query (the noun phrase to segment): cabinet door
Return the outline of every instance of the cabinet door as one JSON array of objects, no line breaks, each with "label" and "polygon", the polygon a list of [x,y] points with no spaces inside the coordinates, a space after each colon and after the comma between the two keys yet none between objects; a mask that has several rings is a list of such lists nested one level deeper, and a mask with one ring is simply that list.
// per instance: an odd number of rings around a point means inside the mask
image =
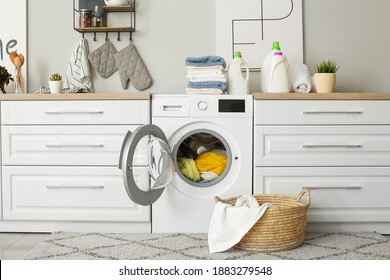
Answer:
[{"label": "cabinet door", "polygon": [[2,161],[3,165],[71,165],[116,166],[119,158],[122,141],[128,131],[133,131],[139,126],[132,126],[127,126],[2,126]]},{"label": "cabinet door", "polygon": [[149,100],[121,100],[119,101],[7,101],[1,102],[1,117],[3,125],[38,124],[105,124],[145,124],[150,122],[150,109]]},{"label": "cabinet door", "polygon": [[255,126],[255,165],[258,166],[390,166],[390,126]]},{"label": "cabinet door", "polygon": [[295,196],[304,188],[310,189],[310,198],[311,204],[308,211],[308,222],[390,222],[390,168],[369,167],[359,168],[338,167],[314,168],[296,168],[292,167],[278,168],[263,168],[257,167],[255,170],[254,193],[279,194],[283,194]]},{"label": "cabinet door", "polygon": [[[64,221],[101,221],[124,222],[150,222],[150,207],[141,206],[132,202],[127,195],[123,183],[121,171],[115,167],[3,167],[3,207],[4,211],[3,216],[4,220]],[[146,170],[140,169],[134,172],[136,180],[140,182],[149,180],[149,175]]]},{"label": "cabinet door", "polygon": [[355,101],[351,100],[337,101],[331,101],[323,100],[319,101],[305,100],[294,101],[290,100],[275,100],[273,101],[255,101],[254,108],[255,106],[255,124],[262,125],[299,125],[304,124],[308,125],[313,124],[327,125],[338,124],[390,124],[390,109],[389,111],[390,101]]}]

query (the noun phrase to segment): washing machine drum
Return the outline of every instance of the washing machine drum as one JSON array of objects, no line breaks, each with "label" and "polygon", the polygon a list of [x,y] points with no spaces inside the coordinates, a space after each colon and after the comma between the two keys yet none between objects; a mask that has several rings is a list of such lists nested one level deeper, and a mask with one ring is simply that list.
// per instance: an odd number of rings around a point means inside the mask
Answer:
[{"label": "washing machine drum", "polygon": [[172,181],[175,171],[175,166],[168,143],[167,138],[162,130],[158,127],[154,125],[145,125],[138,128],[133,132],[128,132],[123,142],[119,162],[119,167],[123,172],[123,177],[126,191],[132,201],[141,205],[151,205],[160,197],[163,192],[165,187]]}]

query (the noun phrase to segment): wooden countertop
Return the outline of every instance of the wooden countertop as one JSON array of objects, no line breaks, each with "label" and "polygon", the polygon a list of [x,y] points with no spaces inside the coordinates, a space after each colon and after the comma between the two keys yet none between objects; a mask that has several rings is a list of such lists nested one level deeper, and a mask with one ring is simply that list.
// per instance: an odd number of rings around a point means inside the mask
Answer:
[{"label": "wooden countertop", "polygon": [[31,100],[29,101],[38,100],[148,100],[152,97],[150,93],[142,92],[138,92],[134,93],[72,93],[50,94],[16,94],[10,93],[4,94],[0,94],[0,101],[18,101]]},{"label": "wooden countertop", "polygon": [[254,93],[253,96],[255,100],[390,100],[390,93],[331,93],[327,94],[313,93]]}]

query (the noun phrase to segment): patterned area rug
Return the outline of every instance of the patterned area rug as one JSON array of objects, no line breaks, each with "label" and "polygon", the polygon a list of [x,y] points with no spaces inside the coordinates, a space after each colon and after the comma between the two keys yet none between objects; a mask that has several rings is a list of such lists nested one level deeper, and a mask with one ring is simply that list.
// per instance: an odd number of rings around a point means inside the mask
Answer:
[{"label": "patterned area rug", "polygon": [[223,253],[209,254],[206,234],[115,234],[58,232],[53,234],[27,254],[23,259],[32,260],[61,259],[66,260],[154,260],[158,259],[167,260],[274,260],[390,260],[390,240],[377,233],[325,233],[307,234],[303,245],[295,249],[281,252],[264,253],[231,249]]}]

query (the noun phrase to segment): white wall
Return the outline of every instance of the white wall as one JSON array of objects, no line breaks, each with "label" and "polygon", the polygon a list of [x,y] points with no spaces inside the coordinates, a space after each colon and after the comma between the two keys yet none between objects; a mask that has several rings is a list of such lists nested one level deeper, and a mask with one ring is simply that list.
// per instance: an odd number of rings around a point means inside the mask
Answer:
[{"label": "white wall", "polygon": [[[183,93],[186,86],[186,80],[185,57],[190,56],[198,56],[211,54],[215,52],[215,43],[214,34],[215,26],[213,1],[207,0],[170,0],[166,1],[156,0],[137,0],[136,23],[136,31],[133,35],[134,43],[148,68],[154,82],[152,87],[147,91],[162,93]],[[67,70],[67,66],[71,53],[81,36],[78,32],[73,30],[73,21],[72,12],[73,0],[35,0],[30,2],[28,7],[29,67],[29,90],[33,91],[41,85],[47,85],[48,76],[55,71],[65,75]],[[113,92],[134,91],[131,85],[128,90],[122,90],[118,72],[107,79],[103,79],[94,72],[94,84],[96,92]],[[116,42],[117,32],[109,35],[118,52],[129,44],[129,34],[121,33],[122,42]],[[91,52],[104,43],[105,34],[97,34],[98,42],[93,42],[93,34],[86,34]]]},{"label": "white wall", "polygon": [[304,34],[305,60],[313,73],[314,64],[321,60],[331,58],[337,61],[342,66],[337,74],[337,83],[336,90],[344,92],[390,92],[390,73],[389,69],[390,61],[390,35],[389,31],[390,21],[389,13],[390,9],[390,0],[304,0]]},{"label": "white wall", "polygon": [[[390,9],[390,0],[304,0],[304,40],[305,62],[313,73],[313,66],[322,59],[335,59],[342,67],[338,73],[337,90],[352,92],[390,92],[388,68],[390,56],[387,52],[390,48],[390,41],[388,29],[390,18],[386,15]],[[148,91],[155,93],[184,93],[186,82],[185,57],[215,54],[215,9],[213,0],[137,0],[136,31],[133,35],[134,43],[143,59],[154,81],[153,85]],[[47,85],[48,76],[55,72],[65,75],[70,54],[82,35],[73,30],[72,0],[35,0],[28,3],[28,32],[29,92],[43,85]],[[115,92],[134,91],[131,85],[127,91],[122,89],[118,73],[107,79],[102,79],[94,73],[95,92]],[[117,33],[109,36],[118,51],[128,45],[128,34],[122,34],[122,42],[116,42]],[[105,35],[98,35],[98,41],[94,43],[92,34],[86,34],[91,51],[103,44]],[[251,92],[258,92],[260,88],[258,72],[251,75]]]}]

